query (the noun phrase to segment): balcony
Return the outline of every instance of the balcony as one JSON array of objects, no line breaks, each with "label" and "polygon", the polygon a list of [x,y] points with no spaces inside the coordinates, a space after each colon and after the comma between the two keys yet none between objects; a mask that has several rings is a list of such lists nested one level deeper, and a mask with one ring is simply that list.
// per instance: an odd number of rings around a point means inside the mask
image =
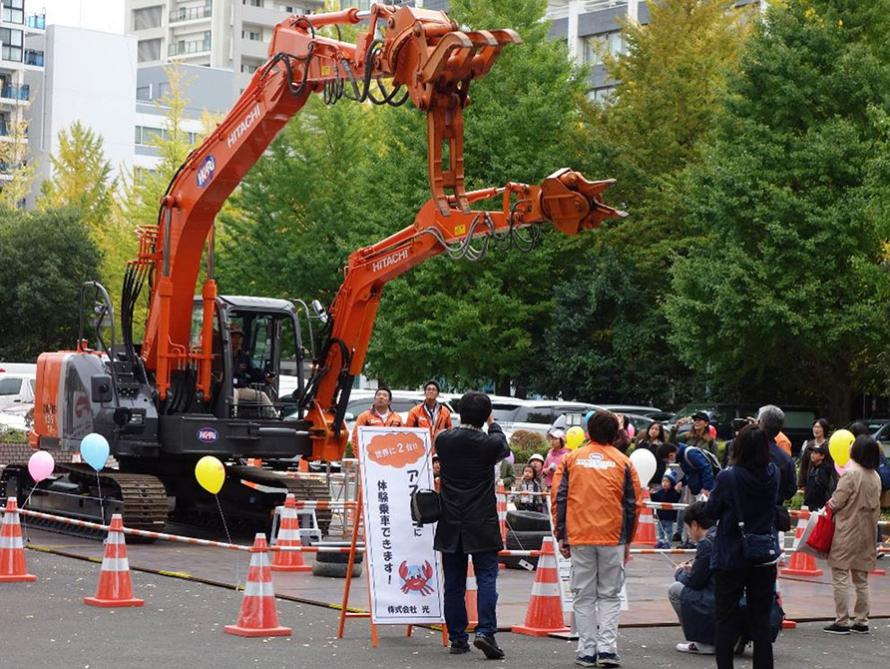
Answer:
[{"label": "balcony", "polygon": [[184,42],[180,42],[169,45],[168,52],[168,56],[184,56],[208,52],[211,50],[211,39],[208,39]]},{"label": "balcony", "polygon": [[20,134],[18,138],[14,137],[17,133],[15,125],[6,119],[7,118],[0,117],[0,140],[7,141],[16,139],[21,140],[27,140],[28,136],[28,126],[19,129]]},{"label": "balcony", "polygon": [[26,26],[31,29],[40,30],[45,30],[46,26],[46,19],[45,14],[35,14],[27,17]]},{"label": "balcony", "polygon": [[44,65],[44,51],[33,50],[31,49],[26,49],[24,53],[24,64],[43,68]]},{"label": "balcony", "polygon": [[18,86],[14,85],[7,85],[0,88],[0,99],[13,100],[23,102],[28,102],[30,95],[30,89],[29,85],[22,85]]},{"label": "balcony", "polygon": [[205,7],[189,8],[180,8],[169,13],[169,23],[172,24],[187,21],[199,20],[212,17],[212,7],[206,5]]}]

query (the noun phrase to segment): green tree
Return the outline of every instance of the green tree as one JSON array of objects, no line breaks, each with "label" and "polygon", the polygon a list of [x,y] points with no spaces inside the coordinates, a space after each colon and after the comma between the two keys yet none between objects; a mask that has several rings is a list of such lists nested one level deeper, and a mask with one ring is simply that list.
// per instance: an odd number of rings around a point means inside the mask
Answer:
[{"label": "green tree", "polygon": [[[437,258],[391,284],[382,300],[378,325],[369,353],[368,372],[394,384],[415,385],[432,376],[443,377],[458,388],[494,382],[499,392],[526,393],[543,357],[544,333],[550,319],[553,286],[565,268],[564,254],[578,242],[547,232],[543,246],[525,255],[497,244],[485,260],[475,263]],[[458,0],[450,4],[449,14],[462,25],[481,29],[507,27],[518,31],[524,44],[506,47],[489,73],[470,87],[471,104],[465,111],[465,170],[469,189],[514,181],[538,183],[554,170],[567,164],[579,119],[579,105],[586,87],[583,76],[570,65],[564,43],[548,39],[549,24],[542,20],[546,6],[544,0],[506,0],[494,3],[477,0]],[[411,109],[385,110],[386,154],[376,163],[373,176],[385,205],[371,212],[389,232],[410,223],[428,194],[423,115]],[[497,209],[499,201],[484,203]]]},{"label": "green tree", "polygon": [[885,36],[890,25],[890,2],[859,3],[854,0],[789,0],[784,6],[772,8],[743,55],[741,73],[732,80],[713,143],[701,168],[691,171],[687,192],[692,224],[705,242],[675,264],[668,313],[674,328],[673,340],[688,363],[709,367],[714,384],[752,400],[817,401],[827,408],[835,421],[848,418],[853,388],[875,373],[878,352],[886,349],[888,276],[885,268],[887,231],[887,122],[890,63]]},{"label": "green tree", "polygon": [[556,289],[556,311],[547,335],[547,365],[538,385],[544,392],[601,401],[635,401],[673,404],[677,398],[700,396],[702,389],[694,372],[681,361],[669,341],[670,327],[663,306],[670,285],[669,272],[675,256],[698,242],[685,223],[687,216],[679,185],[685,170],[702,161],[704,148],[712,134],[728,76],[738,67],[739,54],[755,20],[749,11],[735,9],[733,0],[661,0],[649,3],[650,21],[646,26],[627,21],[621,29],[627,52],[604,59],[607,75],[617,82],[609,104],[588,106],[574,160],[587,171],[617,177],[617,184],[608,191],[608,199],[629,210],[630,218],[607,225],[594,243],[582,246],[565,280]]},{"label": "green tree", "polygon": [[70,348],[77,337],[79,318],[79,293],[82,282],[96,278],[99,272],[100,252],[92,241],[78,211],[71,209],[28,212],[4,210],[0,218],[0,283],[5,288],[0,293],[0,359],[32,360],[43,351]]},{"label": "green tree", "polygon": [[352,251],[378,236],[375,226],[369,226],[366,211],[380,204],[367,196],[365,177],[383,146],[371,130],[373,110],[345,100],[332,107],[326,107],[316,95],[288,125],[246,177],[230,201],[231,205],[221,218],[227,234],[220,244],[218,275],[221,290],[232,293],[296,298],[332,300],[342,279],[341,268]]}]

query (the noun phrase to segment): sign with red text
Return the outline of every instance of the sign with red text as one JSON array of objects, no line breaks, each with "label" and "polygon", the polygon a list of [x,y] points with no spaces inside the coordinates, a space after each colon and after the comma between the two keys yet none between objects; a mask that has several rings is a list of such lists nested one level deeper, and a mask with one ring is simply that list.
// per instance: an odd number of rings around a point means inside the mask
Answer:
[{"label": "sign with red text", "polygon": [[365,566],[367,570],[371,597],[371,620],[377,624],[416,624],[444,622],[443,585],[440,555],[433,548],[435,524],[417,525],[412,521],[410,509],[411,494],[418,489],[433,489],[430,432],[425,428],[379,427],[358,427],[358,445],[356,449],[360,464],[365,541]]}]

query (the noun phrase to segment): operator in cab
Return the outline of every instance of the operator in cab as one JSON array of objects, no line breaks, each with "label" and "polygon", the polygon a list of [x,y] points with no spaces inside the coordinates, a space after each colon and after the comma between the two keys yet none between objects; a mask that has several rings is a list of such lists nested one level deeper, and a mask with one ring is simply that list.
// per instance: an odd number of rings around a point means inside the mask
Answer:
[{"label": "operator in cab", "polygon": [[249,407],[256,410],[263,417],[275,417],[275,409],[267,393],[253,386],[271,383],[273,375],[255,367],[248,352],[243,349],[244,333],[240,325],[232,323],[229,329],[232,353],[233,367],[233,387],[236,407],[241,408]]},{"label": "operator in cab", "polygon": [[352,442],[355,446],[358,442],[358,428],[362,426],[382,427],[387,426],[402,426],[402,421],[401,416],[397,413],[391,410],[391,403],[392,393],[388,387],[380,386],[375,393],[372,407],[358,415],[356,420],[352,435]]},{"label": "operator in cab", "polygon": [[414,407],[409,411],[406,422],[406,427],[424,427],[430,430],[431,438],[434,445],[436,436],[441,432],[452,428],[452,420],[451,411],[445,403],[437,402],[440,390],[439,385],[435,380],[430,380],[424,386],[424,392],[425,398],[424,402]]}]

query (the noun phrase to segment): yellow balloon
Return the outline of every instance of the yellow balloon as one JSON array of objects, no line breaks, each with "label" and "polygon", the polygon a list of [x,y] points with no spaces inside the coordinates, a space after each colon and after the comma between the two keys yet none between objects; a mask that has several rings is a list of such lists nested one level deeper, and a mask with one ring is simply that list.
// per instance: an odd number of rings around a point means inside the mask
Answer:
[{"label": "yellow balloon", "polygon": [[829,452],[836,465],[841,468],[845,467],[850,459],[850,451],[855,438],[853,434],[848,430],[842,429],[834,432],[831,436],[829,442]]},{"label": "yellow balloon", "polygon": [[203,456],[197,463],[195,469],[195,475],[198,482],[203,488],[212,494],[217,494],[221,489],[225,480],[225,468],[222,462],[214,456]]},{"label": "yellow balloon", "polygon": [[584,430],[578,426],[572,426],[566,433],[566,446],[571,450],[576,450],[584,442],[585,436]]}]

